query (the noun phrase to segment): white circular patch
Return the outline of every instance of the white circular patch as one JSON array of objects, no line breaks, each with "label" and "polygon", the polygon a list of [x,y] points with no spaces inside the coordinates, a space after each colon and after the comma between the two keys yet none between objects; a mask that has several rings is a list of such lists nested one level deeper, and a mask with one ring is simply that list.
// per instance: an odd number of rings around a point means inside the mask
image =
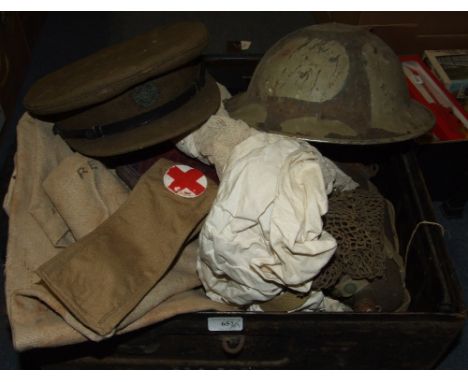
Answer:
[{"label": "white circular patch", "polygon": [[203,172],[190,166],[179,164],[171,167],[167,170],[163,178],[164,186],[170,191],[177,195],[187,198],[194,198],[204,193],[208,184],[207,179]]}]

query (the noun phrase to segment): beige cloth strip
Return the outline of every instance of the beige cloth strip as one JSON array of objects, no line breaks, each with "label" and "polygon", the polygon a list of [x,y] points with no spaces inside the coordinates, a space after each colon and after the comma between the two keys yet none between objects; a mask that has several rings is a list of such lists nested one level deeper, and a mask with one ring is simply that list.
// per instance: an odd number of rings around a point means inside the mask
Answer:
[{"label": "beige cloth strip", "polygon": [[87,236],[65,249],[60,254],[38,268],[37,273],[52,292],[80,322],[100,335],[109,335],[134,308],[167,271],[191,233],[208,212],[216,195],[217,185],[209,179],[205,193],[195,198],[186,198],[175,194],[164,187],[163,175],[175,163],[162,159],[157,162],[142,176],[126,201],[114,214]]},{"label": "beige cloth strip", "polygon": [[118,209],[128,197],[129,189],[123,182],[100,162],[77,153],[75,153],[61,161],[60,165],[51,172],[43,182],[43,187],[49,198],[63,219],[76,240],[81,238],[92,231]]}]

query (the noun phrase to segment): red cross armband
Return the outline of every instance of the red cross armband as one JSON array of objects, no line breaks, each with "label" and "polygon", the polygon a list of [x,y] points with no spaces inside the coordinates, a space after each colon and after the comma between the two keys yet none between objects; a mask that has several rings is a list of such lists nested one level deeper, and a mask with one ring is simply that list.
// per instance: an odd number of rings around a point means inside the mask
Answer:
[{"label": "red cross armband", "polygon": [[188,198],[194,198],[204,193],[207,187],[207,179],[203,172],[199,170],[186,165],[179,164],[171,167],[167,170],[163,178],[164,186],[170,191],[177,195]]}]

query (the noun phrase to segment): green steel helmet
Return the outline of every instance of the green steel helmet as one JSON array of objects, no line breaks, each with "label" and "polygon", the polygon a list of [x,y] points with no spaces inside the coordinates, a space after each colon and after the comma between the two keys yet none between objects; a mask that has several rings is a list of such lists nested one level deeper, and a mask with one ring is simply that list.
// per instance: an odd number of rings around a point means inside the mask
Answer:
[{"label": "green steel helmet", "polygon": [[422,135],[433,127],[434,119],[430,111],[410,98],[399,59],[388,45],[364,28],[345,24],[330,23],[315,25],[298,30],[284,37],[269,49],[257,66],[247,91],[227,101],[226,107],[232,117],[243,120],[256,129],[302,138],[306,140],[342,144],[375,144],[402,141]]}]

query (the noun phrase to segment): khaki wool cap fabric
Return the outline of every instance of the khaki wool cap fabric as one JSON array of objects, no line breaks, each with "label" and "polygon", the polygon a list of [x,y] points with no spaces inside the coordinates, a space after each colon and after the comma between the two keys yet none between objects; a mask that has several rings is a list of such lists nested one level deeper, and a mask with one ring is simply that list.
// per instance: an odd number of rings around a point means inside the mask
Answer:
[{"label": "khaki wool cap fabric", "polygon": [[37,81],[28,92],[24,100],[24,107],[37,117],[56,122],[53,130],[62,136],[71,148],[87,156],[102,157],[118,155],[137,150],[180,136],[200,126],[218,109],[220,101],[219,91],[214,80],[204,71],[204,66],[199,63],[199,56],[207,43],[208,33],[204,25],[198,22],[181,22],[156,28],[131,39],[101,50],[45,76]]},{"label": "khaki wool cap fabric", "polygon": [[[98,157],[103,157],[116,155],[134,151],[181,136],[185,133],[201,126],[219,107],[220,100],[219,91],[215,81],[208,74],[204,86],[192,97],[173,111],[153,120],[132,126],[120,132],[109,134],[96,139],[63,137],[72,148],[87,156]],[[67,133],[71,133],[85,129],[91,129],[95,126],[111,126],[115,120],[119,121],[138,116],[144,109],[133,101],[135,88],[133,88],[110,101],[96,106],[57,123],[55,127]],[[163,108],[175,98],[183,94],[186,89],[194,82],[200,67],[199,65],[192,65],[175,71],[144,84],[141,86],[152,86],[158,90],[158,98],[154,103],[156,109]]]}]

